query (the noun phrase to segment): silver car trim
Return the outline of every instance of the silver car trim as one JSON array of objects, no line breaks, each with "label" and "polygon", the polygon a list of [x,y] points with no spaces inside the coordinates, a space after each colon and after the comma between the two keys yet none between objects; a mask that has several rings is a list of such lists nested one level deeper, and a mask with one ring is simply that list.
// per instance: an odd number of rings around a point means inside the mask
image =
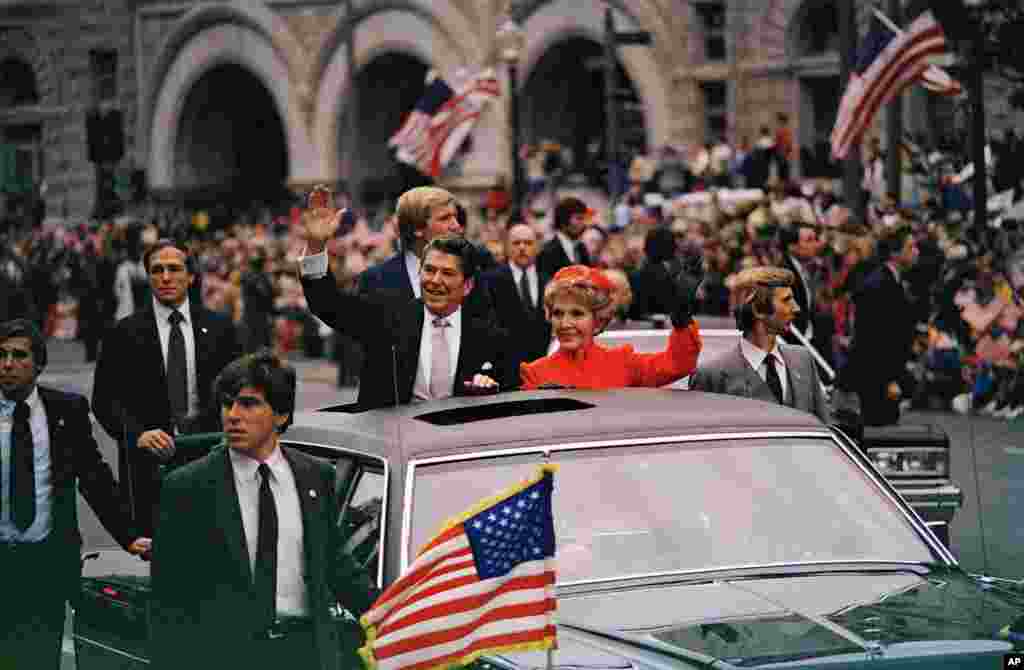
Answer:
[{"label": "silver car trim", "polygon": [[298,440],[282,439],[282,442],[289,444],[308,446],[323,448],[333,451],[339,451],[359,455],[371,460],[382,462],[384,467],[384,498],[382,505],[380,525],[381,531],[379,542],[379,548],[377,578],[377,588],[383,588],[386,541],[387,531],[386,533],[389,504],[389,488],[391,473],[390,462],[382,456],[350,448],[307,441]]},{"label": "silver car trim", "polygon": [[[763,563],[741,564],[700,568],[696,569],[664,571],[605,577],[587,580],[557,582],[558,587],[568,587],[596,585],[618,582],[626,580],[633,581],[637,580],[658,579],[687,576],[694,576],[706,573],[728,572],[738,570],[757,570],[781,568],[846,565],[855,567],[861,565],[872,565],[909,566],[920,567],[920,563],[909,561],[899,561],[888,559],[836,559],[834,560],[798,561]],[[729,581],[720,579],[715,581]]]},{"label": "silver car trim", "polygon": [[635,445],[644,446],[665,443],[711,441],[741,438],[794,437],[827,437],[832,434],[827,431],[805,431],[795,432],[771,431],[751,433],[714,433],[705,435],[663,436],[652,438],[632,438],[569,443],[554,445],[546,445],[464,453],[455,455],[412,459],[407,462],[405,491],[402,509],[401,560],[401,569],[403,573],[409,564],[409,542],[411,534],[411,504],[413,493],[416,466],[442,463],[535,453],[542,454],[547,460],[553,452],[561,451]]},{"label": "silver car trim", "polygon": [[[406,471],[405,494],[402,506],[402,529],[400,541],[401,571],[407,570],[409,564],[411,525],[411,505],[416,469],[419,465],[424,465],[535,453],[543,454],[546,459],[554,452],[620,446],[646,446],[667,443],[718,441],[736,439],[794,438],[829,438],[846,452],[858,448],[850,439],[846,445],[832,430],[806,431],[773,431],[730,433],[712,433],[701,435],[682,435],[566,443],[557,445],[542,445],[509,449],[473,452],[455,455],[412,459],[408,461]],[[940,555],[948,564],[958,565],[956,559],[933,535],[930,529],[905,500],[894,497],[890,491],[897,491],[893,485],[866,468],[859,459],[847,452],[847,457],[871,480],[876,482],[882,491],[896,506],[929,547]],[[909,515],[904,507],[910,510]]]},{"label": "silver car trim", "polygon": [[[869,469],[862,461],[854,455],[859,449],[852,439],[840,430],[834,430],[831,438],[841,447],[846,447],[848,457],[864,474],[877,483],[884,493],[892,500],[899,502],[892,494],[900,495],[894,483],[890,482],[875,469]],[[946,547],[935,537],[930,528],[905,498],[902,499],[903,505],[896,504],[913,527],[917,528],[923,540],[949,564],[955,566],[959,565],[956,559]],[[868,456],[864,454],[863,459],[868,461]]]},{"label": "silver car trim", "polygon": [[[146,665],[152,664],[149,659],[143,658],[99,642],[90,638],[75,633],[72,638],[77,642],[85,643],[104,650]],[[76,654],[77,657],[77,649]]]}]

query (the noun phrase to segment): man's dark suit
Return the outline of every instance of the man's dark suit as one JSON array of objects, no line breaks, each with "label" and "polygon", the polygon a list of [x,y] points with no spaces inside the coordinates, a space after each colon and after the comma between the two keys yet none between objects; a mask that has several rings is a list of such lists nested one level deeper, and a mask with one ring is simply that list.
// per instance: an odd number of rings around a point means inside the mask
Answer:
[{"label": "man's dark suit", "polygon": [[487,285],[495,310],[498,326],[508,332],[510,347],[510,365],[518,380],[519,363],[530,362],[547,355],[552,335],[551,325],[545,318],[543,298],[545,288],[550,278],[537,271],[538,285],[537,294],[532,296],[536,304],[530,309],[523,302],[511,268],[507,265],[503,265],[483,276],[482,281]]},{"label": "man's dark suit", "polygon": [[[0,574],[4,574],[6,606],[0,616],[0,647],[4,646],[4,635],[12,631],[22,615],[32,609],[51,613],[33,626],[35,633],[43,633],[39,625],[54,626],[54,660],[58,662],[66,601],[75,599],[80,587],[82,540],[78,523],[76,485],[104,526],[122,547],[126,548],[138,537],[131,525],[129,510],[123,506],[117,483],[110,468],[103,460],[93,435],[88,402],[83,396],[37,386],[47,419],[51,465],[51,532],[43,542],[25,548],[31,560],[29,566],[12,567],[19,561],[18,552],[8,555],[6,547],[0,542]],[[6,660],[0,648],[0,666]],[[14,607],[9,603],[22,603],[23,607]]]},{"label": "man's dark suit", "polygon": [[[800,308],[800,312],[793,322],[793,326],[802,333],[806,333],[808,326],[813,316],[811,309],[811,294],[812,288],[806,284],[803,277],[797,267],[796,262],[790,254],[785,254],[783,261],[784,267],[792,272],[795,276],[792,288],[795,301]],[[787,333],[784,337],[792,344],[800,344],[797,340]],[[808,271],[805,265],[804,270]]]},{"label": "man's dark suit", "polygon": [[[393,299],[375,299],[360,295],[349,295],[338,290],[333,274],[329,273],[321,279],[302,278],[302,284],[309,308],[317,317],[339,332],[357,340],[364,347],[364,362],[361,376],[358,403],[366,408],[395,405],[395,385],[398,393],[398,404],[410,403],[418,365],[424,316],[424,303],[417,298],[400,304]],[[458,363],[456,368],[454,394],[463,394],[463,382],[471,380],[475,373],[483,373],[493,378],[503,389],[511,386],[515,379],[506,355],[507,334],[491,322],[474,317],[463,310]]]},{"label": "man's dark suit", "polygon": [[[539,271],[549,276],[554,276],[560,269],[574,264],[566,253],[558,236],[557,235],[545,243],[537,257],[536,263]],[[589,266],[592,262],[585,247],[578,240],[572,244],[577,248],[580,255],[580,264]]]},{"label": "man's dark suit", "polygon": [[[254,655],[271,642],[254,642],[254,635],[264,623],[260,621],[234,473],[227,447],[221,445],[206,456],[171,473],[165,481],[154,542],[152,570],[152,656],[157,669],[219,670],[234,667],[264,667]],[[339,601],[357,617],[367,610],[377,594],[371,580],[342,552],[343,538],[338,522],[340,507],[336,491],[334,467],[295,450],[281,447],[293,473],[302,512],[304,572],[307,589],[308,614],[313,620],[318,670],[339,669],[338,630],[330,609]]]},{"label": "man's dark suit", "polygon": [[[154,311],[151,307],[120,320],[105,337],[95,373],[93,393],[93,410],[97,419],[109,435],[120,443],[120,473],[131,473],[125,486],[136,515],[136,523],[144,535],[151,532],[153,514],[158,492],[158,460],[154,455],[134,445],[138,436],[146,430],[161,429],[173,435],[172,421],[162,349]],[[189,302],[196,357],[196,378],[200,412],[195,431],[220,431],[219,410],[211,398],[213,380],[226,365],[242,354],[234,326],[230,320]]]},{"label": "man's dark suit", "polygon": [[889,400],[886,391],[891,382],[901,383],[906,373],[905,366],[910,357],[914,333],[913,308],[901,284],[887,265],[882,265],[867,278],[855,296],[855,332],[850,354],[851,381],[861,400],[861,411],[864,425],[892,425],[899,421],[899,400]]}]

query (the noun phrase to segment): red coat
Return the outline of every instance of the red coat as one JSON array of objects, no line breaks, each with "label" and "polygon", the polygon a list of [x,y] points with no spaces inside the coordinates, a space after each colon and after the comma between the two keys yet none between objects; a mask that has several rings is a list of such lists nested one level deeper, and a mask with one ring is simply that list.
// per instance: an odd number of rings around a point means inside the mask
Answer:
[{"label": "red coat", "polygon": [[521,365],[522,390],[535,389],[544,384],[555,384],[582,389],[601,390],[628,387],[659,387],[669,384],[689,375],[695,371],[702,343],[697,322],[692,322],[688,327],[674,329],[670,335],[667,350],[656,353],[638,353],[629,345],[609,349],[593,342],[580,351],[566,352],[560,349],[549,356]]}]

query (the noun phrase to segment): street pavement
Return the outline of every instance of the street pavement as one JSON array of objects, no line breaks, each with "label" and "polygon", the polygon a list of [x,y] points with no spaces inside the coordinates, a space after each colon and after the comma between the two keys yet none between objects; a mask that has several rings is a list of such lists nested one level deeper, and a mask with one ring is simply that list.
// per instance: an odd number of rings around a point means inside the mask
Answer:
[{"label": "street pavement", "polygon": [[[983,417],[966,417],[948,413],[912,412],[904,416],[903,423],[930,423],[940,425],[951,437],[951,477],[964,491],[964,503],[951,525],[951,549],[966,571],[1024,580],[1024,562],[1019,560],[1024,546],[1024,526],[1019,515],[1024,498],[1024,418],[1011,422]],[[337,389],[336,369],[330,360],[295,357],[291,361],[298,373],[297,409],[302,409],[354,401],[356,391],[351,388]],[[78,343],[52,340],[49,346],[49,364],[40,381],[44,384],[90,396],[94,364],[84,362],[84,350]],[[86,551],[117,546],[79,496],[79,516]],[[116,445],[97,424],[94,431],[105,459],[117,470]],[[111,552],[111,556],[130,572],[146,569],[139,560],[123,552]],[[74,670],[74,661],[70,638],[66,636],[62,670]]]}]

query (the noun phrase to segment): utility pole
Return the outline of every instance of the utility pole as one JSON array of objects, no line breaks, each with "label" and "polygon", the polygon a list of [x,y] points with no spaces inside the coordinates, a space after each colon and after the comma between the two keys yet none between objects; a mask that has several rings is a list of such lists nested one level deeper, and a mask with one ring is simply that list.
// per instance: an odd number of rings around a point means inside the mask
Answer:
[{"label": "utility pole", "polygon": [[[886,159],[886,183],[887,193],[895,195],[897,204],[902,201],[902,178],[901,151],[903,131],[903,95],[899,94],[888,105],[886,121],[886,129],[888,153]],[[898,26],[902,21],[902,15],[901,0],[888,0],[888,17]]]},{"label": "utility pole", "polygon": [[[840,0],[838,4],[839,14],[841,71],[841,78],[845,86],[849,85],[850,78],[854,71],[858,36],[854,0]],[[851,148],[847,158],[843,163],[843,192],[847,205],[853,213],[854,220],[862,225],[866,224],[866,215],[865,204],[861,195],[861,171],[860,148],[855,144]]]},{"label": "utility pole", "polygon": [[608,170],[607,179],[610,201],[613,206],[621,196],[619,186],[621,177],[618,171],[626,166],[620,166],[618,104],[617,97],[619,89],[619,83],[617,75],[617,45],[650,45],[652,41],[651,35],[648,31],[617,32],[612,8],[607,5],[604,16],[604,58],[605,110],[606,114],[605,133],[606,153],[608,161]]}]

